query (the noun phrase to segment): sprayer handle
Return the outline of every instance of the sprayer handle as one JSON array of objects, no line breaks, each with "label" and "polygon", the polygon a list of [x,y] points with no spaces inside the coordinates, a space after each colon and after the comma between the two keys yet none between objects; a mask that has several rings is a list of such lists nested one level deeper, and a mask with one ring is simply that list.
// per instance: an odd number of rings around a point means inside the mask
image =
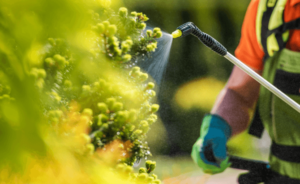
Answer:
[{"label": "sprayer handle", "polygon": [[[270,166],[268,162],[243,158],[237,156],[229,155],[230,154],[226,155],[229,157],[229,161],[231,164],[231,168],[246,170],[251,171],[261,171],[265,172],[266,170],[270,169]],[[212,162],[217,163],[217,161],[214,156],[213,154],[212,147],[208,147],[204,153],[205,158],[209,161]]]},{"label": "sprayer handle", "polygon": [[195,27],[194,31],[191,34],[197,37],[201,42],[212,50],[221,55],[221,56],[225,56],[227,54],[227,50],[224,46],[211,36],[206,33],[202,32],[196,25],[194,25]]},{"label": "sprayer handle", "polygon": [[178,29],[182,32],[182,36],[186,36],[190,34],[191,34],[199,39],[201,42],[212,50],[221,55],[221,56],[225,56],[227,53],[227,49],[221,44],[211,36],[201,31],[195,24],[191,22],[188,22],[182,25],[177,28]]}]

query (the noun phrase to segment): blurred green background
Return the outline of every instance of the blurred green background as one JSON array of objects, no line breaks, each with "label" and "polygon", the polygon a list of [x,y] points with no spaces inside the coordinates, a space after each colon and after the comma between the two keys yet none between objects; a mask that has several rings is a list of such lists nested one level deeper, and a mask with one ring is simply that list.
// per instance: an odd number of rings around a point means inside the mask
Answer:
[{"label": "blurred green background", "polygon": [[[228,61],[207,48],[192,36],[174,39],[171,50],[169,61],[167,65],[166,72],[159,88],[158,99],[161,108],[159,113],[167,133],[167,139],[161,139],[160,146],[156,145],[150,145],[152,151],[163,154],[172,155],[189,155],[193,144],[198,137],[202,118],[204,114],[209,112],[217,95],[225,84],[231,72],[233,65]],[[146,25],[158,26],[167,33],[173,32],[177,27],[186,22],[192,21],[203,31],[211,35],[226,47],[229,52],[233,54],[239,42],[240,36],[240,31],[245,13],[250,0],[231,0],[227,1],[211,0],[201,0],[197,1],[193,0],[142,0],[123,0],[124,4],[128,9],[143,12],[151,18]],[[231,150],[236,154],[242,154],[251,150],[251,144],[246,148],[233,146]],[[245,133],[239,141],[233,140],[238,143],[242,141],[251,141],[249,137]],[[153,130],[153,136],[161,136],[157,130]],[[151,129],[158,129],[155,126]]]}]

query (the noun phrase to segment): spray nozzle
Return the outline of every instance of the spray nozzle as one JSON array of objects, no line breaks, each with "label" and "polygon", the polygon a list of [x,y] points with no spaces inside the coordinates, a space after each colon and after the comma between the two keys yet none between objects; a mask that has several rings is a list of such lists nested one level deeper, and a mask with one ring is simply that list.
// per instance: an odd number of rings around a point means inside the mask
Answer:
[{"label": "spray nozzle", "polygon": [[227,49],[221,44],[219,42],[209,35],[201,31],[195,24],[191,22],[187,22],[187,23],[180,25],[182,26],[177,27],[176,32],[175,30],[172,34],[173,38],[176,38],[182,36],[186,36],[190,34],[196,37],[205,45],[214,51],[223,56],[225,56],[227,53]]},{"label": "spray nozzle", "polygon": [[182,36],[182,34],[181,30],[178,29],[176,30],[173,32],[172,31],[172,36],[173,38],[177,38],[181,36]]},{"label": "spray nozzle", "polygon": [[175,30],[172,34],[173,38],[176,38],[182,36],[186,36],[192,33],[193,33],[194,30],[196,26],[191,22],[187,22],[187,23],[180,25],[182,26],[177,27],[176,32]]}]

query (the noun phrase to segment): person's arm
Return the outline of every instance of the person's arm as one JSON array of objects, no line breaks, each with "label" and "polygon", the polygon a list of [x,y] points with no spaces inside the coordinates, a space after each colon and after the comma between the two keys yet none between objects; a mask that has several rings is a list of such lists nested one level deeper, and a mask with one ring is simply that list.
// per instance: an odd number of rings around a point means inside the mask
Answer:
[{"label": "person's arm", "polygon": [[[200,136],[193,146],[191,155],[193,159],[204,172],[214,174],[222,172],[229,166],[226,145],[227,141],[233,136],[241,132],[247,128],[250,117],[250,111],[254,106],[257,100],[259,91],[259,83],[257,82],[237,67],[234,67],[227,84],[220,94],[210,114],[205,115],[201,123]],[[235,52],[236,57],[260,74],[263,69],[263,61],[264,53],[256,37],[256,17],[259,0],[251,0],[246,13],[243,24],[242,29],[240,42]]]},{"label": "person's arm", "polygon": [[[259,92],[259,83],[257,82],[242,70],[235,66],[232,72],[227,84],[224,88],[219,95],[215,104],[211,112],[212,114],[216,114],[220,116],[230,125],[231,129],[231,135],[235,135],[241,132],[247,128],[250,118],[250,111],[254,106],[257,100]],[[257,73],[261,74],[261,71],[255,70]]]},{"label": "person's arm", "polygon": [[[250,117],[250,112],[256,102],[258,97],[260,84],[253,79],[247,74],[237,67],[235,66],[226,85],[219,95],[210,114],[208,114],[203,118],[200,132],[200,136],[193,147],[191,155],[194,161],[202,168],[204,172],[214,174],[222,172],[229,166],[226,148],[226,144],[229,138],[241,132],[247,128]],[[256,70],[260,75],[260,71]]]}]

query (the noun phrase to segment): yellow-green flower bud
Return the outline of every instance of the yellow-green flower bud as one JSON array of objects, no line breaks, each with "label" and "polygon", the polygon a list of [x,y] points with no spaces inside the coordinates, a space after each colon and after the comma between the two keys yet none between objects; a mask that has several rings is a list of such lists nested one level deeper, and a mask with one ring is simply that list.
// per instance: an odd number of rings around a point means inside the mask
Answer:
[{"label": "yellow-green flower bud", "polygon": [[103,130],[107,130],[109,127],[108,123],[103,123],[101,127],[102,127]]},{"label": "yellow-green flower bud", "polygon": [[157,104],[153,104],[151,107],[151,112],[154,113],[158,111],[159,109],[159,105]]},{"label": "yellow-green flower bud", "polygon": [[147,30],[147,32],[146,32],[148,37],[151,37],[153,32],[151,31],[153,30]]},{"label": "yellow-green flower bud", "polygon": [[142,82],[147,80],[148,78],[148,74],[147,73],[143,73],[139,76],[140,80],[141,82],[142,80]]},{"label": "yellow-green flower bud", "polygon": [[152,125],[156,120],[152,118],[148,118],[147,121],[149,124],[150,125]]},{"label": "yellow-green flower bud", "polygon": [[156,180],[158,178],[156,174],[151,174],[152,177]]},{"label": "yellow-green flower bud", "polygon": [[92,109],[88,108],[85,108],[82,113],[82,114],[90,117],[94,114],[93,113]]},{"label": "yellow-green flower bud", "polygon": [[137,179],[141,181],[145,181],[148,177],[148,174],[146,173],[140,173],[137,177]]},{"label": "yellow-green flower bud", "polygon": [[139,168],[139,171],[137,172],[142,173],[147,173],[147,169],[143,167]]},{"label": "yellow-green flower bud", "polygon": [[53,38],[48,38],[48,42],[53,46],[55,45],[55,42]]},{"label": "yellow-green flower bud", "polygon": [[136,121],[137,117],[137,111],[133,109],[131,109],[128,114],[128,120],[129,122],[133,122]]},{"label": "yellow-green flower bud", "polygon": [[38,78],[45,78],[46,76],[46,71],[43,69],[39,69],[37,72]]},{"label": "yellow-green flower bud", "polygon": [[147,173],[148,173],[152,172],[155,168],[156,166],[156,162],[155,161],[147,160],[145,164],[146,165]]},{"label": "yellow-green flower bud", "polygon": [[140,71],[140,67],[136,67],[138,66],[134,67],[133,67],[131,71],[131,72],[136,73],[134,72],[139,72]]},{"label": "yellow-green flower bud", "polygon": [[97,32],[101,34],[104,32],[105,28],[103,24],[102,23],[98,23],[97,26]]},{"label": "yellow-green flower bud", "polygon": [[115,45],[113,46],[118,46],[119,42],[118,43],[118,38],[114,36],[110,37],[108,37],[108,41],[107,39],[108,44]]},{"label": "yellow-green flower bud", "polygon": [[135,126],[133,125],[131,125],[129,129],[131,132],[135,129]]},{"label": "yellow-green flower bud", "polygon": [[104,29],[107,30],[109,25],[110,25],[109,21],[105,21],[101,23],[104,25]]},{"label": "yellow-green flower bud", "polygon": [[158,179],[155,180],[151,183],[156,184],[161,184],[161,181]]},{"label": "yellow-green flower bud", "polygon": [[149,125],[147,121],[144,120],[140,122],[140,129],[145,133],[147,133],[149,129]]},{"label": "yellow-green flower bud", "polygon": [[154,48],[157,48],[157,42],[153,42],[152,44]]},{"label": "yellow-green flower bud", "polygon": [[126,166],[125,168],[125,172],[128,173],[134,172],[133,171],[133,167],[131,166]]},{"label": "yellow-green flower bud", "polygon": [[162,36],[162,31],[157,31],[154,35],[155,38],[161,38]]},{"label": "yellow-green flower bud", "polygon": [[155,179],[151,176],[150,175],[147,179],[147,183],[152,183],[154,180]]},{"label": "yellow-green flower bud", "polygon": [[132,173],[131,175],[131,179],[136,179],[138,175],[137,173]]},{"label": "yellow-green flower bud", "polygon": [[69,80],[65,80],[64,82],[64,86],[68,88],[72,86],[72,82]]},{"label": "yellow-green flower bud", "polygon": [[145,106],[145,108],[150,110],[151,112],[151,105],[148,103],[147,103],[143,106]]},{"label": "yellow-green flower bud", "polygon": [[[59,122],[59,118],[53,118],[55,117],[48,119],[53,123],[58,123]],[[1,96],[0,99],[2,98]]]},{"label": "yellow-green flower bud", "polygon": [[143,132],[144,131],[138,129],[134,131],[132,135],[132,137],[136,139],[137,137],[138,139],[138,135],[139,137]]},{"label": "yellow-green flower bud", "polygon": [[119,111],[123,109],[123,104],[121,102],[118,102],[114,103],[114,104],[112,108],[112,111],[115,112]]},{"label": "yellow-green flower bud", "polygon": [[59,62],[63,62],[64,59],[66,59],[62,56],[58,54],[56,54],[52,57],[56,60],[55,61]]},{"label": "yellow-green flower bud", "polygon": [[149,52],[154,51],[155,47],[154,49],[152,44],[148,44],[146,47],[146,50]]},{"label": "yellow-green flower bud", "polygon": [[100,126],[102,124],[107,122],[108,121],[108,117],[104,114],[99,114],[98,116],[98,120],[97,125]]},{"label": "yellow-green flower bud", "polygon": [[98,82],[94,82],[93,85],[93,89],[96,90],[100,89],[100,83]]},{"label": "yellow-green flower bud", "polygon": [[152,82],[149,82],[147,85],[146,89],[153,89],[155,86],[156,85]]},{"label": "yellow-green flower bud", "polygon": [[56,102],[60,102],[61,98],[56,92],[51,92],[52,97],[53,97]]},{"label": "yellow-green flower bud", "polygon": [[127,8],[123,7],[122,6],[119,10],[119,15],[122,17],[127,17],[128,13],[128,12]]},{"label": "yellow-green flower bud", "polygon": [[115,47],[114,48],[115,53],[119,56],[122,55],[122,50],[117,46]]},{"label": "yellow-green flower bud", "polygon": [[136,72],[134,76],[136,78],[140,78],[140,77],[143,73],[139,71],[140,72]]},{"label": "yellow-green flower bud", "polygon": [[119,111],[117,114],[115,122],[116,121],[121,123],[125,123],[128,118],[128,112],[126,111]]},{"label": "yellow-green flower bud", "polygon": [[127,62],[131,60],[132,56],[129,54],[125,54],[123,57],[124,62]]},{"label": "yellow-green flower bud", "polygon": [[100,109],[100,112],[104,114],[108,113],[108,108],[106,104],[104,103],[99,103],[97,104],[99,111]]},{"label": "yellow-green flower bud", "polygon": [[144,30],[146,28],[146,24],[144,23],[139,23],[138,25],[137,23],[137,28],[140,29]]},{"label": "yellow-green flower bud", "polygon": [[157,118],[157,115],[153,114],[152,114],[148,117],[154,119],[156,122]]},{"label": "yellow-green flower bud", "polygon": [[125,53],[129,51],[130,49],[130,45],[125,42],[122,42],[121,46],[123,54],[124,53]]},{"label": "yellow-green flower bud", "polygon": [[116,25],[109,25],[108,28],[108,35],[111,36],[115,35],[117,31],[117,29]]},{"label": "yellow-green flower bud", "polygon": [[152,97],[156,96],[156,92],[152,90],[149,90],[149,96]]},{"label": "yellow-green flower bud", "polygon": [[83,93],[87,93],[86,94],[90,92],[91,91],[91,87],[88,85],[83,85],[82,88]]},{"label": "yellow-green flower bud", "polygon": [[87,144],[86,149],[87,147],[87,152],[91,155],[94,153],[95,149],[94,145],[90,143],[91,144]]},{"label": "yellow-green flower bud", "polygon": [[137,12],[133,11],[132,13],[131,11],[131,16],[137,17],[135,16],[137,16]]},{"label": "yellow-green flower bud", "polygon": [[142,12],[138,13],[137,14],[138,17],[142,17],[144,15],[141,13]]},{"label": "yellow-green flower bud", "polygon": [[65,57],[62,56],[58,54],[55,54],[57,55],[53,55],[55,56],[53,57],[57,64],[60,69],[61,69],[65,68],[66,65],[68,65],[68,61],[66,61]]},{"label": "yellow-green flower bud", "polygon": [[133,41],[131,39],[127,39],[125,42],[131,47],[133,45]]},{"label": "yellow-green flower bud", "polygon": [[148,21],[149,19],[144,13],[143,20],[144,21]]},{"label": "yellow-green flower bud", "polygon": [[48,115],[49,119],[51,117],[55,117],[55,115],[56,115],[54,110],[50,110],[52,111],[49,111],[47,115]]},{"label": "yellow-green flower bud", "polygon": [[114,98],[108,98],[106,101],[106,103],[109,109],[112,109],[113,105],[116,103],[116,99]]},{"label": "yellow-green flower bud", "polygon": [[55,65],[55,60],[54,62],[53,58],[49,57],[45,59],[45,63],[49,66],[50,66],[50,67]]},{"label": "yellow-green flower bud", "polygon": [[79,120],[81,123],[88,124],[90,120],[87,116],[80,116],[80,119]]},{"label": "yellow-green flower bud", "polygon": [[156,33],[160,31],[161,31],[161,29],[157,27],[153,29],[153,32]]}]

